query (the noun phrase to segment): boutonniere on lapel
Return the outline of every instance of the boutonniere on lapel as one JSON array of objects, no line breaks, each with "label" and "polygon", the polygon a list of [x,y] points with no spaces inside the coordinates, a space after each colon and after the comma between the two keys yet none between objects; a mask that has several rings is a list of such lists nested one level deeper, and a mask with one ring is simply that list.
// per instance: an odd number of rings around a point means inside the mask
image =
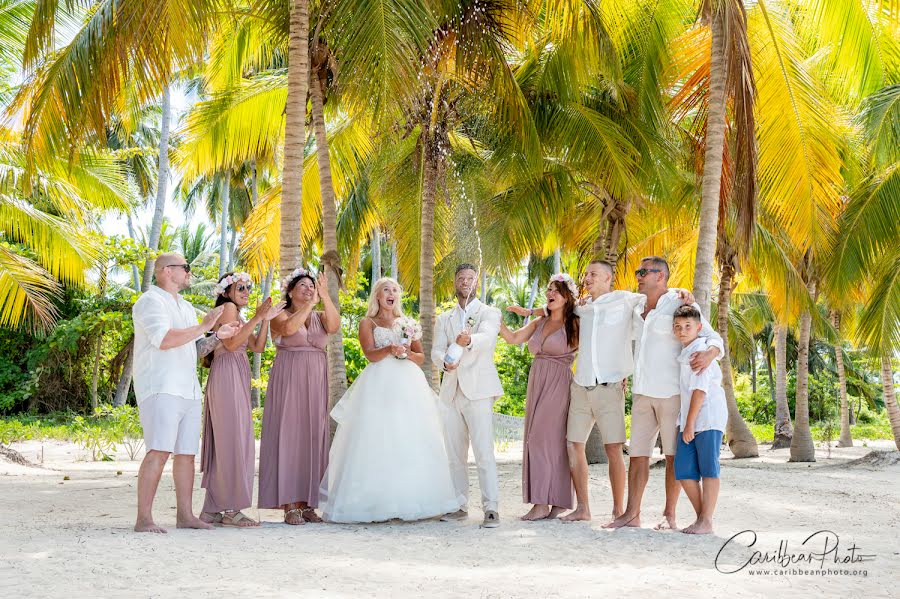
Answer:
[{"label": "boutonniere on lapel", "polygon": [[469,316],[466,320],[466,326],[467,330],[471,331],[474,327],[476,323],[476,319],[472,316]]}]

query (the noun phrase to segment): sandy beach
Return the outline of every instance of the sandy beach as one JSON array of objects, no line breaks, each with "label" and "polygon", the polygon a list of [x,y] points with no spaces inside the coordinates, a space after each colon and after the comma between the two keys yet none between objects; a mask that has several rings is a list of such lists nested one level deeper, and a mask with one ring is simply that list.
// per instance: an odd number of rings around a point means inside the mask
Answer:
[{"label": "sandy beach", "polygon": [[[137,462],[120,453],[116,462],[92,462],[73,444],[31,441],[12,446],[40,468],[0,462],[0,595],[7,597],[463,597],[491,598],[522,597],[759,597],[788,594],[792,597],[896,597],[900,562],[900,459],[888,440],[832,450],[830,459],[822,446],[815,464],[788,464],[786,450],[772,451],[761,445],[761,458],[737,461],[723,455],[722,486],[715,536],[700,537],[652,530],[663,505],[663,468],[653,468],[644,501],[642,529],[603,530],[610,507],[606,465],[591,466],[593,522],[565,524],[559,521],[521,522],[520,447],[509,446],[500,454],[501,528],[480,530],[481,510],[473,508],[468,522],[425,522],[358,525],[307,524],[296,528],[282,524],[279,511],[248,509],[248,515],[265,521],[261,529],[198,531],[175,530],[175,495],[168,467],[155,504],[156,521],[170,530],[168,535],[133,534]],[[772,564],[749,566],[730,574],[753,555],[748,532],[729,543],[716,563],[717,555],[730,537],[745,530],[757,533],[756,550],[776,555],[783,540],[794,557],[822,552],[826,540],[839,548],[823,558],[829,573],[753,572],[773,569]],[[679,525],[692,521],[690,504],[683,495],[678,509]],[[789,568],[821,571],[821,561],[797,563]],[[194,508],[199,511],[204,491],[194,492]],[[804,547],[803,540],[822,529],[834,532],[819,534]],[[469,464],[472,484],[477,485],[473,464]]]}]

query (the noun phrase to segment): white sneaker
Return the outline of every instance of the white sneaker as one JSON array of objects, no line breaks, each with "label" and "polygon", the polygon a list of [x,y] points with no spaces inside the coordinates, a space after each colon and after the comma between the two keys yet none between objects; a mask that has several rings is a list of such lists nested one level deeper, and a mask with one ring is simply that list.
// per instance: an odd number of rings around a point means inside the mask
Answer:
[{"label": "white sneaker", "polygon": [[500,523],[499,514],[495,511],[489,510],[485,512],[484,517],[483,523],[481,524],[481,528],[494,528],[499,527]]}]

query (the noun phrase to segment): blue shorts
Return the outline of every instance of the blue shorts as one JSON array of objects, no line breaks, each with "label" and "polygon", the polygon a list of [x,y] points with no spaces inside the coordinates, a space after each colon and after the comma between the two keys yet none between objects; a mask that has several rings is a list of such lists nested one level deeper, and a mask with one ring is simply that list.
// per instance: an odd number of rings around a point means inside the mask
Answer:
[{"label": "blue shorts", "polygon": [[719,454],[724,432],[716,430],[708,430],[697,433],[691,443],[684,443],[680,428],[677,433],[677,444],[674,465],[674,469],[676,480],[693,480],[698,481],[702,478],[719,478],[720,472]]}]

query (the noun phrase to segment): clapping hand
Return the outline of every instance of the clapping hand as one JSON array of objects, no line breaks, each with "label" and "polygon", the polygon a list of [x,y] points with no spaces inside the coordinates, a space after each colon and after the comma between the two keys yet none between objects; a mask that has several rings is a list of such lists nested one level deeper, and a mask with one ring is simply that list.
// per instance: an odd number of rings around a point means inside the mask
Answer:
[{"label": "clapping hand", "polygon": [[238,334],[242,327],[242,324],[238,321],[234,321],[234,322],[222,324],[216,332],[216,336],[221,340],[227,339],[233,337]]},{"label": "clapping hand", "polygon": [[220,305],[209,310],[205,315],[201,323],[205,330],[209,330],[213,328],[223,313],[224,309],[224,305]]},{"label": "clapping hand", "polygon": [[264,301],[258,304],[254,317],[260,320],[266,320],[267,314],[271,311],[272,305],[272,301],[271,297],[267,297]]},{"label": "clapping hand", "polygon": [[279,315],[284,309],[287,304],[283,301],[273,306],[264,313],[263,317],[263,321],[269,322]]},{"label": "clapping hand", "polygon": [[328,281],[326,273],[323,271],[318,273],[317,278],[316,284],[316,288],[320,296],[328,294]]}]

